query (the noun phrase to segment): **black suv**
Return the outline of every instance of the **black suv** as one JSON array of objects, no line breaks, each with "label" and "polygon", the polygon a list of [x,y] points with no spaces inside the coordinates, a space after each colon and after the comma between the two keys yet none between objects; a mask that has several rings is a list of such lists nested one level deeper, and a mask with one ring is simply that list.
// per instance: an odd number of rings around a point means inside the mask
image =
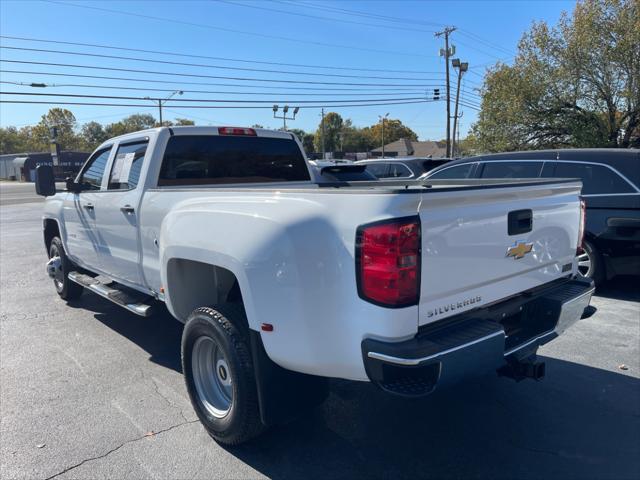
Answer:
[{"label": "black suv", "polygon": [[448,163],[428,173],[426,178],[439,179],[472,178],[580,178],[583,183],[582,195],[587,206],[584,251],[579,257],[579,268],[582,274],[592,278],[599,285],[605,280],[619,274],[640,275],[640,149],[567,149],[562,150],[528,151],[476,156]]}]

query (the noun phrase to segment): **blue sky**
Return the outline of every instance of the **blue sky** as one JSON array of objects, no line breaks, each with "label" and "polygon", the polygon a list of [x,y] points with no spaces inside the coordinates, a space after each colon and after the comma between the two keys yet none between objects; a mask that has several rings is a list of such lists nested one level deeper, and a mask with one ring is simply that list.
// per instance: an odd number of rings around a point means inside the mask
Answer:
[{"label": "blue sky", "polygon": [[[179,54],[174,55],[0,38],[1,82],[56,84],[44,89],[5,83],[0,84],[1,91],[138,97],[132,100],[65,98],[69,101],[92,103],[123,103],[150,106],[67,106],[81,123],[92,120],[107,124],[133,113],[150,113],[157,117],[157,108],[143,97],[169,95],[174,89],[186,92],[164,108],[164,119],[191,118],[198,124],[250,125],[256,123],[275,128],[282,127],[281,120],[274,120],[271,108],[225,109],[195,109],[188,106],[206,103],[187,100],[264,100],[267,107],[275,103],[303,106],[291,127],[314,131],[319,122],[320,108],[304,108],[303,100],[309,105],[329,105],[338,101],[377,99],[431,99],[433,87],[444,84],[444,63],[437,53],[444,43],[433,34],[447,24],[459,28],[450,36],[458,58],[469,62],[470,71],[463,79],[464,99],[474,105],[480,102],[472,90],[481,85],[484,69],[499,60],[510,62],[515,54],[518,39],[534,20],[556,23],[562,11],[571,11],[574,1],[431,1],[303,0],[154,1],[0,0],[0,34],[6,36],[79,43]],[[381,114],[390,113],[389,118],[398,118],[418,133],[420,139],[444,138],[445,102],[359,107],[329,107],[324,111],[336,111],[359,126],[373,125]],[[36,124],[49,105],[0,104],[1,126]],[[92,54],[133,57],[147,61],[19,50],[15,47]],[[461,133],[463,137],[476,115],[475,109],[462,106]],[[13,63],[17,61],[81,65],[95,68]],[[38,100],[31,96],[3,95],[3,99]],[[103,69],[130,69],[161,73],[127,72]],[[163,64],[158,61],[197,64],[201,66]],[[233,70],[232,68],[261,69],[271,71]],[[91,75],[94,79],[62,75]],[[194,90],[239,93],[201,93]],[[253,82],[236,78],[259,78]],[[116,76],[127,80],[105,79]],[[45,97],[64,102],[60,97]],[[14,73],[7,70],[37,73]]]}]

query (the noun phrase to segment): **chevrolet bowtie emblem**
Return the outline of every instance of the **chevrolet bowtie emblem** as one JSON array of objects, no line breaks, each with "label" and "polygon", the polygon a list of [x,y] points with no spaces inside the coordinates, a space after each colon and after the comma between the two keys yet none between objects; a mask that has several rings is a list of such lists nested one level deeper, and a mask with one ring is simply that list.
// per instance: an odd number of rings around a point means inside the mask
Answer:
[{"label": "chevrolet bowtie emblem", "polygon": [[506,257],[512,257],[515,259],[519,259],[523,258],[526,254],[531,252],[533,247],[533,243],[516,242],[514,246],[508,248],[507,250]]}]

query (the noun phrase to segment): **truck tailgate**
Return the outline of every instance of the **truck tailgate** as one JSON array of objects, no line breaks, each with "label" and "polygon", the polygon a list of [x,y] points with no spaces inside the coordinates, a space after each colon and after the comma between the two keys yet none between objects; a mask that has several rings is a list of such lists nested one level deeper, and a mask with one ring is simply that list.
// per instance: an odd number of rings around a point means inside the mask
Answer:
[{"label": "truck tailgate", "polygon": [[556,183],[479,187],[461,191],[443,191],[435,189],[424,193],[419,210],[422,235],[421,281],[419,311],[419,326],[500,300],[573,273],[580,219],[580,181],[560,181]]}]

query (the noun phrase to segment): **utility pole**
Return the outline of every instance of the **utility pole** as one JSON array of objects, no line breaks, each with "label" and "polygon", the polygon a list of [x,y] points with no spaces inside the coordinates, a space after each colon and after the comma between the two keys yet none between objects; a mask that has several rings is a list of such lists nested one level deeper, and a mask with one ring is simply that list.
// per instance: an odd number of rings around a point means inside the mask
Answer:
[{"label": "utility pole", "polygon": [[449,35],[456,30],[456,27],[446,27],[443,31],[435,33],[436,37],[444,36],[445,42],[445,49],[440,49],[440,55],[445,57],[446,73],[446,112],[447,117],[446,138],[446,157],[450,159],[451,155],[450,118],[450,92],[449,69],[449,59],[455,52],[455,45],[450,50],[449,45]]},{"label": "utility pole", "polygon": [[161,127],[163,123],[162,110],[162,106],[175,95],[182,95],[184,92],[181,90],[177,90],[173,92],[172,92],[169,96],[163,99],[159,98],[144,97],[145,100],[149,100],[155,102],[157,102],[159,110],[159,124]]},{"label": "utility pole", "polygon": [[382,158],[386,157],[385,156],[385,143],[384,136],[385,120],[389,115],[389,113],[387,113],[383,116],[379,116],[380,121],[381,119],[382,125]]},{"label": "utility pole", "polygon": [[322,150],[322,159],[324,160],[326,155],[325,154],[325,134],[324,113],[324,108],[322,108],[321,111],[321,130]]},{"label": "utility pole", "polygon": [[460,91],[461,81],[463,75],[468,69],[468,62],[460,62],[460,59],[457,58],[452,60],[452,66],[458,70],[458,78],[457,85],[456,98],[454,112],[453,138],[452,156],[455,156],[456,148],[456,129],[458,121],[458,111]]}]

